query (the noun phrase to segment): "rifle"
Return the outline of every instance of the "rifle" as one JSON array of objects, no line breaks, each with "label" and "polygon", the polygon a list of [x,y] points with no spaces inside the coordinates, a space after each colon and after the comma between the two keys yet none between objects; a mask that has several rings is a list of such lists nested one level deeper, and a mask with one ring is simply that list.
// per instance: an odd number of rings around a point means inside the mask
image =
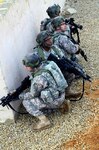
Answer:
[{"label": "rifle", "polygon": [[[75,44],[79,44],[80,42],[79,32],[78,29],[82,30],[83,28],[83,26],[79,24],[74,23],[75,19],[74,21],[74,18],[69,18],[71,19],[65,19],[65,23],[70,25],[70,29],[71,41]],[[85,54],[84,49],[83,51],[80,47],[80,53],[83,58],[84,56],[85,61],[89,61],[87,59],[87,55]],[[77,36],[77,40],[76,42],[73,36],[73,35],[74,34],[78,35]]]},{"label": "rifle", "polygon": [[[74,23],[75,19],[74,21],[74,18],[69,18],[71,19],[65,19],[65,23],[70,25],[70,29],[71,39],[74,44],[79,44],[80,42],[79,32],[78,29],[82,30],[83,28],[83,26],[79,24]],[[77,34],[77,41],[75,41],[74,37],[73,39],[73,34]]]},{"label": "rifle", "polygon": [[90,78],[91,80],[91,77],[90,76],[86,74],[84,70],[79,64],[74,61],[70,60],[69,59],[64,57],[60,58],[60,59],[55,56],[56,55],[50,54],[48,58],[48,60],[53,61],[56,63],[62,72],[63,74],[65,70],[66,71],[70,73],[74,73],[74,74],[79,76],[83,78],[83,79],[91,82]]},{"label": "rifle", "polygon": [[21,83],[21,85],[12,93],[8,93],[7,96],[2,97],[0,100],[1,101],[0,104],[1,105],[4,107],[5,105],[9,105],[10,102],[13,101],[17,100],[19,95],[20,94],[26,89],[30,87],[31,81],[29,80],[29,76],[27,76]]}]

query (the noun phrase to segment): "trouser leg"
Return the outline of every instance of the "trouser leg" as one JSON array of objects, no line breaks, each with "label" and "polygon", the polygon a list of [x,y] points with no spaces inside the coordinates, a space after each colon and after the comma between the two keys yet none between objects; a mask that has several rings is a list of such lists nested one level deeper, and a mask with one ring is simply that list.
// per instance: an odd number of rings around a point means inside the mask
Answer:
[{"label": "trouser leg", "polygon": [[45,107],[46,107],[46,105],[42,103],[42,101],[38,98],[33,98],[35,99],[27,100],[28,99],[23,100],[23,105],[26,109],[28,113],[29,111],[29,113],[34,116],[38,116],[43,115],[43,112],[39,110],[41,109]]},{"label": "trouser leg", "polygon": [[63,93],[59,93],[59,91],[49,90],[45,90],[41,92],[41,97],[44,102],[47,106],[47,108],[58,108],[63,102],[65,98],[65,92]]}]

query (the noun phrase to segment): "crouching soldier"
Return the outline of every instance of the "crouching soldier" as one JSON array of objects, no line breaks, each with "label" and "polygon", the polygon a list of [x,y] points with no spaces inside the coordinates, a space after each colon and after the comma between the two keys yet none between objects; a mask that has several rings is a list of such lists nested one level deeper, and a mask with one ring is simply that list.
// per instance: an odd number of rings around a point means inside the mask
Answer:
[{"label": "crouching soldier", "polygon": [[27,70],[31,72],[31,78],[30,76],[31,82],[30,92],[25,93],[23,97],[23,104],[27,111],[28,112],[33,116],[37,117],[39,120],[39,122],[34,126],[33,127],[34,130],[38,130],[43,129],[50,127],[51,124],[49,120],[43,113],[42,109],[47,108],[53,108],[51,109],[58,108],[62,108],[64,104],[67,106],[66,110],[69,110],[69,101],[66,101],[64,103],[65,98],[65,88],[69,87],[68,86],[68,85],[58,66],[52,61],[46,61],[42,63],[41,62],[40,58],[38,55],[31,53],[24,57],[23,63],[25,66]]},{"label": "crouching soldier", "polygon": [[64,18],[60,16],[59,16],[55,18],[54,18],[52,22],[51,23],[54,29],[53,43],[59,47],[64,53],[66,57],[71,57],[72,55],[76,55],[76,53],[78,54],[80,50],[79,47],[79,45],[78,44],[74,44],[69,37],[65,34],[66,28],[66,26]]},{"label": "crouching soldier", "polygon": [[[38,46],[33,49],[33,53],[37,54],[41,59],[41,61],[49,60],[48,59],[48,58],[50,55],[51,54],[55,55],[57,58],[62,58],[64,56],[65,58],[65,56],[61,49],[59,48],[57,47],[59,46],[53,45],[53,40],[51,34],[46,30],[47,31],[43,31],[38,34],[36,40],[38,44]],[[66,87],[66,98],[76,98],[80,96],[82,94],[80,93],[75,93],[69,89],[71,88],[70,87],[71,83],[75,77],[74,74],[71,73],[71,74],[65,71],[63,71],[63,74],[69,86],[68,87],[67,89]]]},{"label": "crouching soldier", "polygon": [[[60,16],[61,11],[61,7],[57,4],[55,4],[49,7],[48,8],[46,11],[49,17],[49,18],[44,19],[41,23],[40,30],[41,31],[47,30],[51,32],[52,34],[54,31],[54,29],[51,23],[53,19],[57,17],[58,16]],[[70,37],[71,36],[70,33],[70,28],[68,24],[66,24],[66,29],[65,34]]]}]

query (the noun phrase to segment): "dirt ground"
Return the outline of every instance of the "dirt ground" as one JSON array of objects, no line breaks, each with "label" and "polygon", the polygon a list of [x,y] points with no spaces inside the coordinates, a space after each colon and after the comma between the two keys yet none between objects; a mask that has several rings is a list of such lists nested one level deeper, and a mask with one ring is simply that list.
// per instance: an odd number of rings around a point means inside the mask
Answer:
[{"label": "dirt ground", "polygon": [[92,82],[91,84],[87,82],[85,85],[85,98],[92,102],[91,107],[91,111],[93,111],[94,115],[95,116],[91,116],[87,119],[88,123],[88,128],[86,131],[82,132],[77,132],[72,140],[69,140],[63,143],[60,148],[62,150],[99,150],[99,57],[98,53],[99,45],[99,28],[98,30],[99,24],[99,16],[98,18],[99,12],[99,1],[97,0],[87,0],[89,1],[83,0],[84,1],[78,0],[75,0],[71,1],[66,1],[66,5],[67,3],[69,4],[75,8],[78,12],[75,16],[75,18],[77,17],[79,22],[83,24],[84,28],[84,33],[82,30],[81,37],[81,46],[88,49],[87,54],[90,60],[89,61],[89,67],[85,65],[85,68],[88,67],[87,69],[88,69],[92,77]]},{"label": "dirt ground", "polygon": [[[96,80],[93,80],[92,84],[86,83],[85,86],[85,97],[87,97],[89,101],[92,101],[92,110],[94,114],[94,119],[93,117],[89,117],[87,121],[88,121],[88,124],[89,128],[87,131],[80,133],[82,132],[79,132],[75,134],[75,138],[66,142],[61,145],[60,149],[63,150],[84,150],[82,149],[89,150],[99,150],[99,113],[96,106],[97,104],[99,107],[99,79],[94,79]],[[90,93],[90,89],[92,90]]]}]

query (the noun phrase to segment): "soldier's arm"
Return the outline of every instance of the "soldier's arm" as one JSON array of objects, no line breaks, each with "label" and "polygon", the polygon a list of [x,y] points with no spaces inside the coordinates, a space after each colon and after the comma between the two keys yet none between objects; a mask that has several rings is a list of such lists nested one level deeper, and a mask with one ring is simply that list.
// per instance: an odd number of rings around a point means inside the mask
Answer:
[{"label": "soldier's arm", "polygon": [[57,54],[59,58],[61,58],[65,56],[63,52],[58,46],[54,44],[52,47],[52,52],[51,53],[57,56]]},{"label": "soldier's arm", "polygon": [[60,38],[59,41],[60,47],[65,51],[70,54],[75,54],[78,50],[78,45],[77,45],[73,43],[72,42],[68,37],[64,36]]}]

